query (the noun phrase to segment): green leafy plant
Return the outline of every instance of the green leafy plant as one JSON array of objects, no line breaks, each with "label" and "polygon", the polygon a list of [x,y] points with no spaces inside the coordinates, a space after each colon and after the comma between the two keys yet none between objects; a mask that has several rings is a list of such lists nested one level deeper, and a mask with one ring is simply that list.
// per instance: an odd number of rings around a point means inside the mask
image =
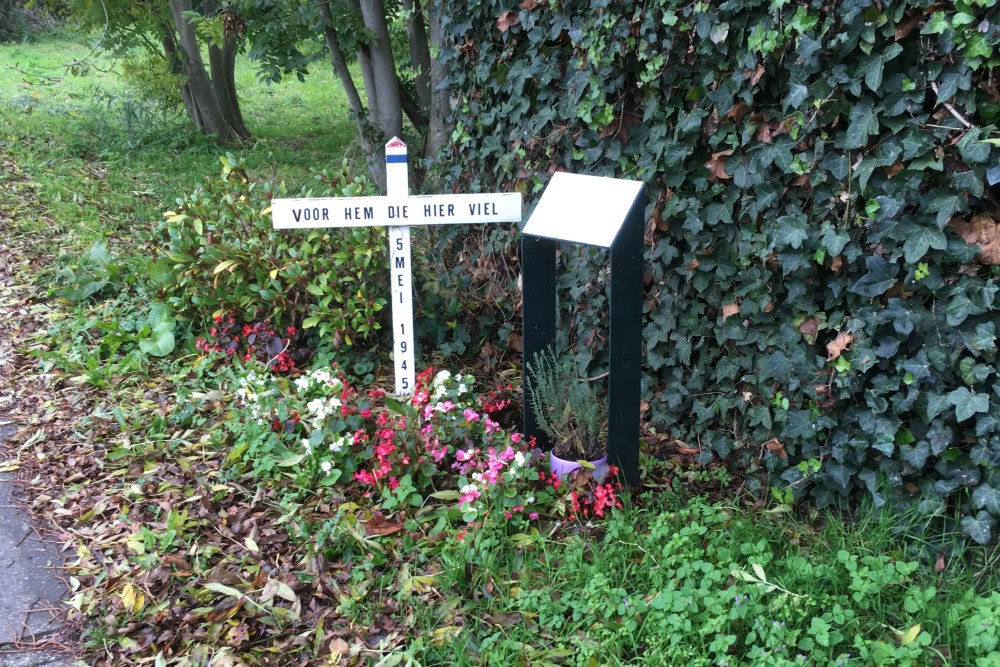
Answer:
[{"label": "green leafy plant", "polygon": [[[384,230],[370,227],[328,231],[280,232],[273,231],[268,207],[273,196],[285,196],[284,187],[253,183],[240,160],[230,155],[222,158],[222,174],[191,194],[178,199],[176,210],[165,212],[163,221],[151,237],[151,251],[158,256],[154,281],[164,299],[173,306],[178,316],[206,323],[213,317],[235,310],[249,321],[269,320],[281,328],[292,325],[313,331],[334,347],[349,346],[357,339],[372,336],[381,327],[380,314],[386,302],[381,295],[386,253]],[[364,179],[352,176],[346,166],[339,171],[318,173],[319,192],[304,190],[300,196],[360,195],[370,187]]]},{"label": "green leafy plant", "polygon": [[602,457],[605,449],[606,411],[598,389],[588,381],[579,379],[573,372],[571,363],[557,354],[553,347],[541,350],[526,367],[527,379],[530,385],[532,406],[540,427],[553,443],[553,452],[562,459],[596,460]]}]

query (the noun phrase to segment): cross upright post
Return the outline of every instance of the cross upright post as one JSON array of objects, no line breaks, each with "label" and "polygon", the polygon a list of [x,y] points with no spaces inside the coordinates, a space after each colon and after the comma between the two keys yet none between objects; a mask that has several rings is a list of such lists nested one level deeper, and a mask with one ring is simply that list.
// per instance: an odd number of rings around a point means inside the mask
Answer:
[{"label": "cross upright post", "polygon": [[[393,336],[393,357],[395,369],[395,395],[411,394],[415,385],[415,364],[413,336],[413,302],[410,229],[408,225],[387,227],[390,246],[390,277]],[[387,197],[404,199],[409,196],[407,146],[395,136],[385,147]]]}]

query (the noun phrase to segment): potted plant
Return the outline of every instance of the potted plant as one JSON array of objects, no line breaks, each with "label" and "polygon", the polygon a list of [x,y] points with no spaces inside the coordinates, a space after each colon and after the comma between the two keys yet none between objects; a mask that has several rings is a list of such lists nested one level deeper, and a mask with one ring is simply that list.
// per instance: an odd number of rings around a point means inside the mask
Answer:
[{"label": "potted plant", "polygon": [[539,427],[551,440],[553,448],[550,452],[550,470],[561,478],[586,464],[596,467],[606,463],[606,409],[597,387],[590,381],[576,377],[570,360],[563,359],[550,347],[539,352],[527,366],[527,379],[531,387],[531,402]]}]

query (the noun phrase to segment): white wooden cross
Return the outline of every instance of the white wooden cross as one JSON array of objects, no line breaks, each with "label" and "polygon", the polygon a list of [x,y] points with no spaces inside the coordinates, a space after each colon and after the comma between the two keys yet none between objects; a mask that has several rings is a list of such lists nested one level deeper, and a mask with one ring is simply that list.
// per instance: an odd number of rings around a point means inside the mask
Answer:
[{"label": "white wooden cross", "polygon": [[390,245],[390,276],[393,330],[393,357],[395,369],[395,393],[402,396],[413,392],[415,384],[413,333],[413,299],[410,248],[410,225],[477,224],[499,222],[520,222],[522,214],[520,193],[489,193],[409,196],[407,157],[407,147],[400,139],[394,138],[385,145],[387,196],[331,198],[289,198],[272,200],[271,206],[274,229],[332,228],[370,226],[387,226]]}]

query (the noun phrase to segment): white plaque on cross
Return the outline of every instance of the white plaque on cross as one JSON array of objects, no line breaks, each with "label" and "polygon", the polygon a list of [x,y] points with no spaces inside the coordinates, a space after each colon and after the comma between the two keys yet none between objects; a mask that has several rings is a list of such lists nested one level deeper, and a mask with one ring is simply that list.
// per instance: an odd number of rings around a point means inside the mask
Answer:
[{"label": "white plaque on cross", "polygon": [[413,393],[415,382],[413,332],[413,299],[409,227],[414,225],[477,224],[501,222],[519,222],[521,218],[521,195],[517,193],[488,193],[409,196],[407,147],[400,139],[394,138],[385,145],[387,196],[328,198],[285,198],[272,200],[271,207],[274,229],[297,229],[384,226],[388,227],[393,338],[393,358],[395,370],[395,394],[402,395]]}]

